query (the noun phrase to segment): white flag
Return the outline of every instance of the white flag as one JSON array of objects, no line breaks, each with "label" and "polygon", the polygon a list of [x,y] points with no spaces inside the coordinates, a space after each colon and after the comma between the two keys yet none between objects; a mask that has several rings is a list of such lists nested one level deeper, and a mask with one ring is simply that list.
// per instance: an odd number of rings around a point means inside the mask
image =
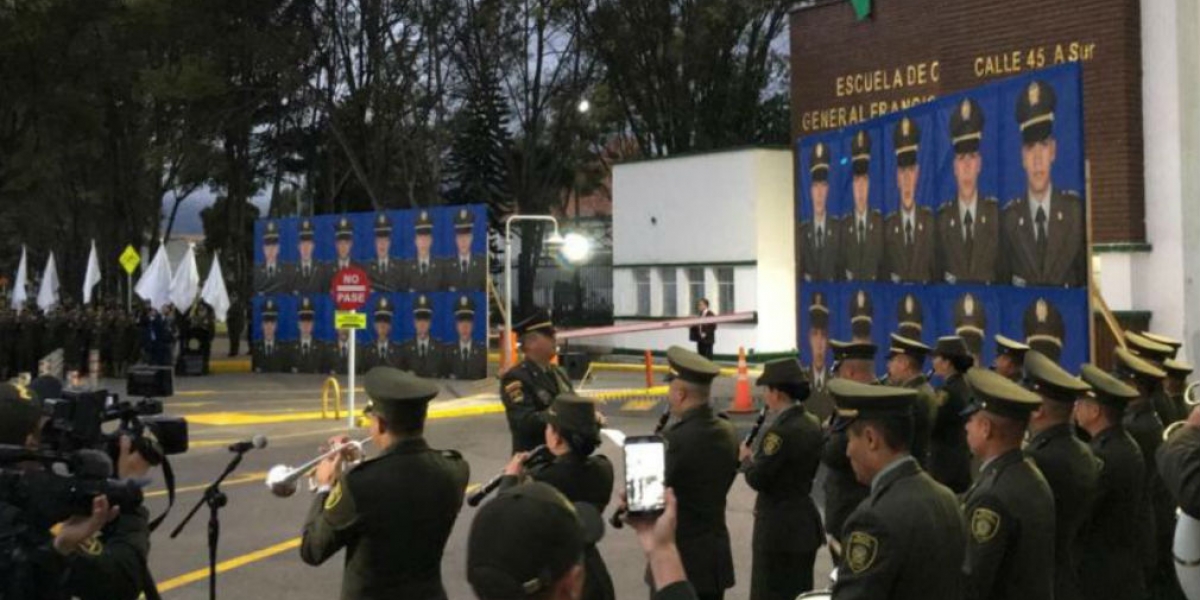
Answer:
[{"label": "white flag", "polygon": [[51,252],[47,261],[37,298],[37,303],[43,312],[47,312],[58,303],[59,282],[56,271],[56,266],[53,252]]},{"label": "white flag", "polygon": [[92,240],[91,249],[88,261],[83,287],[83,302],[85,305],[91,303],[93,292],[96,285],[100,283],[101,277],[100,266],[94,240]]},{"label": "white flag", "polygon": [[194,254],[194,244],[190,243],[180,263],[175,270],[170,287],[170,297],[172,302],[181,313],[188,310],[197,297],[200,282]]},{"label": "white flag", "polygon": [[202,300],[212,307],[217,321],[225,322],[230,305],[230,301],[227,292],[219,260],[219,254],[214,254],[213,261],[211,268],[200,295]]},{"label": "white flag", "polygon": [[27,285],[28,285],[26,249],[23,244],[22,252],[11,295],[11,307],[19,314],[25,307],[27,300]]},{"label": "white flag", "polygon": [[171,278],[170,266],[167,257],[165,244],[160,243],[158,250],[150,264],[143,272],[134,289],[136,294],[150,303],[154,309],[160,310],[170,302]]}]

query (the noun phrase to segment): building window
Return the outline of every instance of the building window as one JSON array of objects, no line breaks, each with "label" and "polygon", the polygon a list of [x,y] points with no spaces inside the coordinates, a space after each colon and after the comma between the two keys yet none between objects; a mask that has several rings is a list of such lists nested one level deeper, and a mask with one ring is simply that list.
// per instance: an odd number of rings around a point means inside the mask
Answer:
[{"label": "building window", "polygon": [[662,313],[663,316],[677,316],[677,299],[676,270],[672,267],[660,268],[660,276],[662,283],[662,300],[663,304]]},{"label": "building window", "polygon": [[731,267],[720,267],[715,269],[718,288],[718,310],[722,313],[731,313],[736,312],[734,301],[735,294],[734,279],[734,269]]},{"label": "building window", "polygon": [[705,297],[705,293],[704,268],[698,267],[692,267],[687,269],[687,275],[689,291],[689,305],[688,309],[689,313],[696,312],[699,301]]},{"label": "building window", "polygon": [[637,315],[647,316],[651,314],[651,295],[650,272],[649,268],[639,268],[634,270],[634,277],[637,294]]}]

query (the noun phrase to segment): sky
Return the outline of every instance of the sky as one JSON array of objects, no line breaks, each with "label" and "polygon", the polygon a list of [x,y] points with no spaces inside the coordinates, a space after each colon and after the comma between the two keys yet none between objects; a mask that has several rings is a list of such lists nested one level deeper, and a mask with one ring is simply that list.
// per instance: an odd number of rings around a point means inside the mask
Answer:
[{"label": "sky", "polygon": [[[200,235],[204,234],[200,212],[215,202],[217,195],[211,188],[200,188],[181,204],[171,235]],[[164,233],[175,198],[171,193],[164,197],[161,218]],[[269,208],[269,198],[265,192],[261,192],[250,201],[259,209],[260,215],[265,215]]]}]

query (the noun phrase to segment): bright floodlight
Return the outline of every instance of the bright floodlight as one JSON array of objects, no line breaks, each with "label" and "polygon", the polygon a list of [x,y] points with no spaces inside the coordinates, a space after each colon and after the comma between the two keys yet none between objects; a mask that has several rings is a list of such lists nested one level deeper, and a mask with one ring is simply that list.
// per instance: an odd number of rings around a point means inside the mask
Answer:
[{"label": "bright floodlight", "polygon": [[587,258],[590,252],[590,241],[584,236],[578,233],[573,232],[567,234],[564,238],[561,250],[564,258],[569,262],[574,263],[581,262]]},{"label": "bright floodlight", "polygon": [[553,246],[561,246],[565,242],[565,238],[557,231],[555,231],[549,235],[546,240],[546,244]]},{"label": "bright floodlight", "polygon": [[590,109],[590,102],[586,99],[581,99],[577,106],[578,113],[587,113]]}]

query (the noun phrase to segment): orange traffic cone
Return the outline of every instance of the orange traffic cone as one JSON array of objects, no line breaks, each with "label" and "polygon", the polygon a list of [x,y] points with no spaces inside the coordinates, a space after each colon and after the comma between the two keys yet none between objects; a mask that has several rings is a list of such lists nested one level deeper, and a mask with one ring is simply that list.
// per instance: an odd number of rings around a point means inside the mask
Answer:
[{"label": "orange traffic cone", "polygon": [[733,402],[728,412],[733,413],[750,413],[754,411],[744,347],[739,347],[737,380]]},{"label": "orange traffic cone", "polygon": [[654,383],[653,374],[653,358],[650,350],[646,348],[644,355],[645,374],[646,388],[652,388]]}]

